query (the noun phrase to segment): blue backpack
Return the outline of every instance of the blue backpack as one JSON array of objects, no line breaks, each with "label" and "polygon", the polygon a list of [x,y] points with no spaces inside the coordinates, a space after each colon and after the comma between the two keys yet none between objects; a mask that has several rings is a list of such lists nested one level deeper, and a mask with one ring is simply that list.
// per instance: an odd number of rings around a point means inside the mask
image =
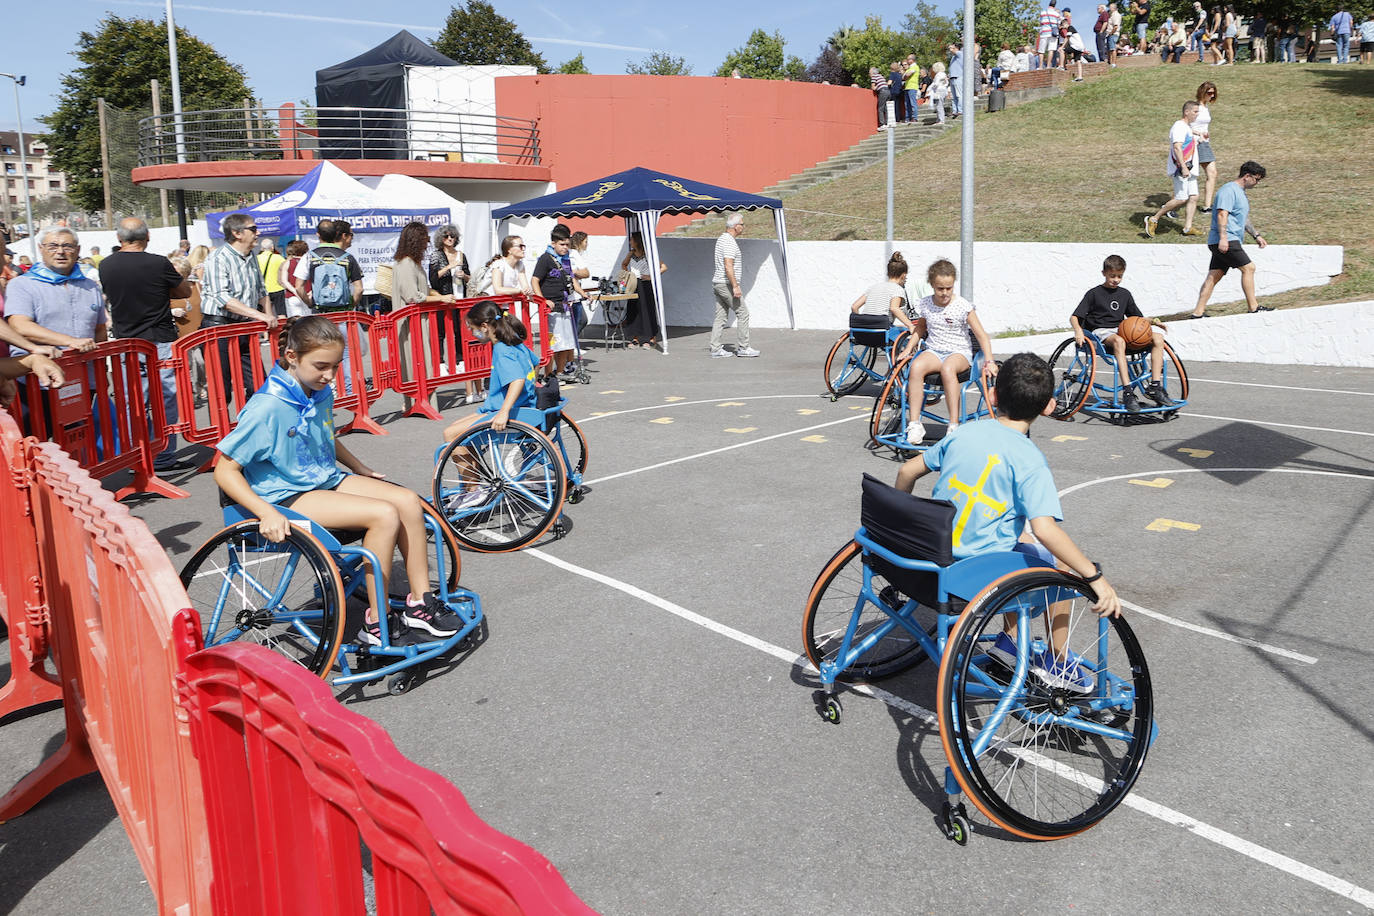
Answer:
[{"label": "blue backpack", "polygon": [[352,302],[351,286],[348,273],[349,257],[346,253],[338,257],[319,255],[312,252],[310,256],[310,273],[313,301],[316,308],[324,309],[348,307]]}]

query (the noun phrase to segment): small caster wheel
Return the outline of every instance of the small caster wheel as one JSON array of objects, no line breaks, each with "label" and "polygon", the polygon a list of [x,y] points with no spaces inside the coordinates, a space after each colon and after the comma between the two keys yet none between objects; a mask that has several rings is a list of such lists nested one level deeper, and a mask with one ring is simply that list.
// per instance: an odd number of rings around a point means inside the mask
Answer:
[{"label": "small caster wheel", "polygon": [[971,826],[968,820],[966,812],[962,803],[955,806],[945,803],[943,810],[944,827],[947,838],[962,846],[967,846],[971,835]]},{"label": "small caster wheel", "polygon": [[571,489],[568,495],[567,501],[571,504],[579,504],[585,497],[585,490],[580,486],[576,486]]},{"label": "small caster wheel", "polygon": [[410,673],[402,672],[393,675],[388,678],[386,686],[389,694],[396,696],[403,694],[413,687],[414,679]]},{"label": "small caster wheel", "polygon": [[551,529],[555,540],[560,539],[566,536],[568,531],[567,526],[561,521],[557,521]]},{"label": "small caster wheel", "polygon": [[838,697],[830,696],[825,699],[820,711],[823,718],[832,724],[840,724],[842,716],[842,705]]},{"label": "small caster wheel", "polygon": [[831,403],[837,403],[839,396],[833,393],[829,395],[829,399]]}]

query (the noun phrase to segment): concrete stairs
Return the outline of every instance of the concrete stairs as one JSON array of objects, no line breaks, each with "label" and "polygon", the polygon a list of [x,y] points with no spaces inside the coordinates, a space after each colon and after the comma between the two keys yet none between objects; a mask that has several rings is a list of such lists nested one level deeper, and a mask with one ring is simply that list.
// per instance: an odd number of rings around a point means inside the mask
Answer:
[{"label": "concrete stairs", "polygon": [[[885,161],[887,149],[887,130],[879,129],[871,136],[821,162],[757,192],[763,196],[783,197]],[[922,105],[919,122],[894,125],[894,152],[899,153],[922,144],[958,124],[958,120],[948,117],[944,124],[938,123],[927,106]],[[697,230],[724,231],[725,215],[713,214],[695,220],[664,235],[671,237],[692,234]],[[984,111],[986,107],[986,96],[980,96],[974,102],[975,111]]]}]

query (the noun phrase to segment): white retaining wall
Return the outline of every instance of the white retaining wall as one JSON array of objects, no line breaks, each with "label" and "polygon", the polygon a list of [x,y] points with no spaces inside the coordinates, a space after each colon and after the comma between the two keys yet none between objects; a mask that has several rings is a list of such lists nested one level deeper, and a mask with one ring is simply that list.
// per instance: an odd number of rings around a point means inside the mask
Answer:
[{"label": "white retaining wall", "polygon": [[[1086,290],[1101,281],[1101,263],[1108,254],[1119,254],[1128,261],[1124,284],[1147,316],[1176,312],[1193,307],[1210,258],[1206,246],[1144,243],[1119,245],[982,242],[975,245],[975,302],[984,325],[991,332],[1067,326],[1068,318]],[[885,273],[884,242],[790,242],[788,251],[797,328],[840,329],[847,325],[848,305]],[[709,326],[714,316],[710,283],[715,239],[660,238],[660,253],[669,270],[664,274],[670,326]],[[1251,244],[1245,248],[1256,263],[1257,294],[1266,295],[1325,283],[1342,271],[1343,247],[1270,245],[1264,251]],[[744,287],[754,327],[788,327],[788,321],[780,280],[780,248],[775,241],[743,238]],[[959,265],[958,242],[896,242],[896,246],[921,277],[930,263],[943,256]],[[614,275],[626,253],[624,239],[594,235],[589,241],[588,258],[595,275]],[[1242,299],[1237,271],[1232,271],[1218,286],[1211,300],[1218,304]],[[539,240],[529,239],[531,259],[544,249]]]}]

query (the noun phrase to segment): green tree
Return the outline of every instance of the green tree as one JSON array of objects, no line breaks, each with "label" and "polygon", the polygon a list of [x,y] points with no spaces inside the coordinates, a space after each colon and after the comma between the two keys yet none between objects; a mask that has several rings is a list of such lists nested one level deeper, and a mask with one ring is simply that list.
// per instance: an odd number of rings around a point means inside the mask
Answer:
[{"label": "green tree", "polygon": [[868,85],[868,72],[871,67],[877,67],[885,75],[894,60],[903,60],[911,50],[909,37],[904,33],[885,27],[880,16],[868,16],[863,29],[855,29],[845,41],[842,51],[842,64],[854,82],[863,85]]},{"label": "green tree", "polygon": [[540,74],[551,72],[543,56],[534,51],[529,43],[513,22],[497,13],[493,5],[482,0],[469,0],[466,4],[452,7],[443,28],[432,45],[436,50],[461,64],[478,65],[515,65],[534,66]]},{"label": "green tree", "polygon": [[842,56],[835,47],[828,43],[820,48],[816,60],[807,68],[806,79],[811,82],[845,86],[852,85],[854,81],[844,66]]},{"label": "green tree", "polygon": [[[158,79],[164,94],[164,111],[171,110],[165,99],[171,80],[165,20],[125,19],[109,14],[94,32],[79,32],[75,54],[81,65],[63,77],[57,110],[43,120],[49,131],[43,136],[52,156],[52,167],[68,174],[70,199],[87,212],[103,208],[103,186],[96,99],[104,97],[109,105],[128,110],[147,110],[151,105],[149,80]],[[184,108],[191,109],[239,108],[244,98],[253,98],[241,68],[225,59],[208,44],[178,27],[178,57]]]},{"label": "green tree", "polygon": [[904,16],[903,27],[909,44],[908,53],[915,53],[919,64],[926,67],[938,60],[947,62],[949,44],[960,40],[960,28],[955,18],[938,14],[934,6],[926,0],[918,0],[913,12]]},{"label": "green tree", "polygon": [[627,62],[626,73],[636,75],[670,75],[687,76],[692,74],[692,68],[688,65],[683,57],[675,57],[663,52],[653,52],[638,63],[632,62]]},{"label": "green tree", "polygon": [[754,29],[744,46],[731,52],[716,71],[715,76],[728,77],[736,67],[744,77],[757,79],[781,79],[802,80],[806,79],[806,64],[796,55],[785,55],[785,41],[777,30],[771,35],[760,29]]},{"label": "green tree", "polygon": [[556,72],[560,74],[588,74],[590,73],[585,64],[583,52],[562,64],[557,68]]},{"label": "green tree", "polygon": [[[973,0],[975,39],[981,46],[985,63],[990,56],[995,57],[1004,41],[1014,50],[1026,44],[1034,44],[1038,23],[1038,9],[1037,0]],[[954,19],[956,31],[962,37],[963,17],[962,10]],[[1090,33],[1097,16],[1093,11],[1091,21],[1085,20],[1085,32]],[[1085,43],[1092,42],[1092,35],[1088,34],[1085,38]]]}]

